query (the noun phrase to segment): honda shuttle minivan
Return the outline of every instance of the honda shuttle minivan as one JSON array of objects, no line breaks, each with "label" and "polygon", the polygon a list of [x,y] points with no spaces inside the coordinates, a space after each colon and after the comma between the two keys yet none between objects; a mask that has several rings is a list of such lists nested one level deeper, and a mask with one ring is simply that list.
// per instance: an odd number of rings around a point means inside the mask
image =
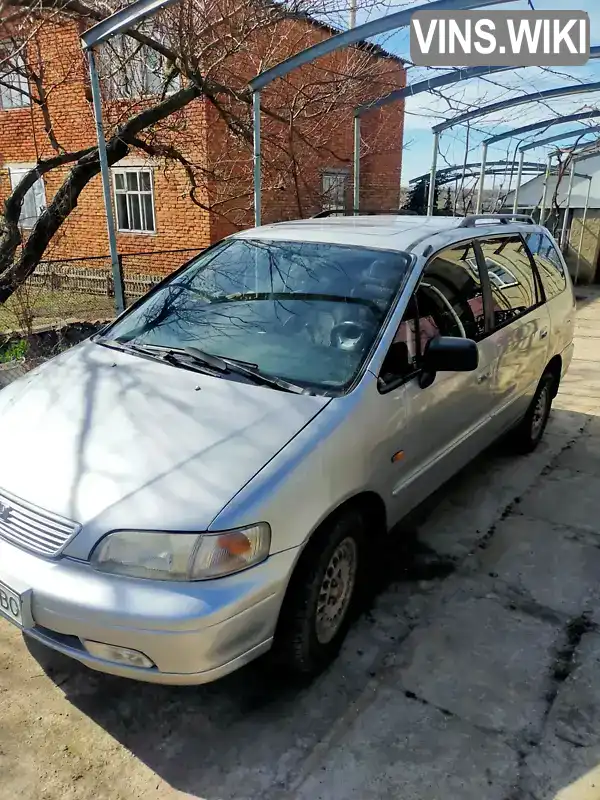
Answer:
[{"label": "honda shuttle minivan", "polygon": [[192,684],[214,680],[272,648],[292,670],[314,674],[334,657],[344,639],[368,557],[402,517],[495,439],[508,431],[519,451],[531,451],[541,439],[561,379],[571,360],[575,308],[572,286],[562,256],[548,231],[523,217],[430,218],[390,215],[317,219],[270,225],[233,235],[195,257],[98,334],[0,390],[0,613],[31,639],[100,671],[157,683]]}]

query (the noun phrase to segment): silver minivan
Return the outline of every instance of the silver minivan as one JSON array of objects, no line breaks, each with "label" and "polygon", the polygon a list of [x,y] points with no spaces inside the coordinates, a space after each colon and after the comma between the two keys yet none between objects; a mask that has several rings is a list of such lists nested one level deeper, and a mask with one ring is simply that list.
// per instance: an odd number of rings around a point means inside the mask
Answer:
[{"label": "silver minivan", "polygon": [[565,262],[549,232],[528,218],[514,216],[450,218],[384,215],[313,219],[266,226],[231,236],[190,261],[95,336],[0,390],[0,613],[33,640],[100,671],[157,683],[192,684],[215,680],[272,648],[290,669],[315,674],[337,654],[346,633],[370,553],[399,520],[491,442],[508,431],[518,451],[531,451],[542,438],[554,396],[572,357],[575,301]]}]

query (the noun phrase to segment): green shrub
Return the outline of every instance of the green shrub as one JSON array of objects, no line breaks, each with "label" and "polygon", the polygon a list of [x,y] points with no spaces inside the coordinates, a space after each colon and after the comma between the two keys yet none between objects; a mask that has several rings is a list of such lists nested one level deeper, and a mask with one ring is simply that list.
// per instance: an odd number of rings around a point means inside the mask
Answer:
[{"label": "green shrub", "polygon": [[27,341],[23,339],[13,341],[0,350],[0,363],[9,363],[13,361],[17,361],[22,359],[26,356],[29,346]]}]

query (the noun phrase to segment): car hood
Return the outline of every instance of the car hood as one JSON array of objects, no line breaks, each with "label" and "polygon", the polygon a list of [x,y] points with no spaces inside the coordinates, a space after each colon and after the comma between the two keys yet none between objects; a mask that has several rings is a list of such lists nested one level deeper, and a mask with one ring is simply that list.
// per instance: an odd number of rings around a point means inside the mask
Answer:
[{"label": "car hood", "polygon": [[219,511],[300,430],[329,402],[328,398],[288,393],[257,385],[209,376],[116,351],[88,341],[47,363],[0,391],[0,490],[79,523],[84,527],[65,552],[86,559],[92,546],[103,533],[116,528],[186,530],[206,530]]}]

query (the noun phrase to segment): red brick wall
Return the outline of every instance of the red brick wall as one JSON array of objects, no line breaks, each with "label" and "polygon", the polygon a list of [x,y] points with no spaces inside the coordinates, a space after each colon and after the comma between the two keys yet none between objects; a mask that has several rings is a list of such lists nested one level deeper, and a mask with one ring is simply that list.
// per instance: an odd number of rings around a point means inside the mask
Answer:
[{"label": "red brick wall", "polygon": [[[289,145],[289,125],[274,120],[268,113],[262,113],[263,190],[262,194],[263,222],[310,216],[322,209],[322,173],[328,169],[343,170],[347,175],[347,208],[352,207],[353,111],[358,106],[405,85],[405,71],[397,60],[373,54],[362,48],[350,48],[331,54],[293,72],[262,90],[262,104],[286,121],[293,109],[295,128],[300,134]],[[402,155],[404,103],[395,103],[362,116],[362,127],[360,208],[389,209],[398,207]],[[243,89],[247,81],[259,71],[329,36],[328,32],[300,19],[277,23],[275,35],[247,42],[244,54],[236,57],[234,70],[225,70],[220,82]],[[252,224],[252,146],[230,136],[216,111],[211,108],[208,144],[210,165],[225,163],[225,182],[235,186],[236,202],[224,204],[229,216],[244,227]],[[222,235],[234,229],[233,225],[214,217],[212,229]],[[211,205],[218,203],[223,191],[220,183],[210,183]],[[241,117],[244,109],[219,98],[229,110]],[[336,80],[341,89],[333,101]],[[303,101],[306,105],[305,115],[298,111]],[[277,40],[276,52],[272,46],[273,38]],[[292,147],[297,158],[289,158]],[[294,175],[294,165],[301,165]]]},{"label": "red brick wall", "polygon": [[[404,84],[404,71],[397,61],[354,49],[332,55],[289,76],[287,80],[264,90],[269,104],[281,117],[289,113],[290,103],[298,101],[298,90],[314,83],[312,102],[296,127],[302,134],[291,143],[301,168],[297,177],[300,199],[299,209],[291,160],[274,142],[289,148],[287,126],[266,117],[263,121],[263,151],[265,155],[263,207],[265,222],[308,215],[320,210],[321,171],[328,168],[348,170],[348,206],[352,197],[352,109],[356,105]],[[186,174],[180,165],[158,163],[153,169],[157,233],[153,234],[118,233],[118,250],[125,255],[127,269],[149,272],[170,271],[187,257],[180,254],[127,258],[127,254],[206,246],[236,228],[217,214],[211,214],[191,201]],[[240,226],[252,225],[252,143],[242,143],[230,134],[213,106],[199,99],[186,108],[177,123],[177,146],[189,159],[218,170],[219,177],[198,188],[197,199],[202,205],[215,204],[226,192],[231,199],[219,209]],[[66,149],[77,149],[95,144],[95,132],[78,29],[74,22],[57,25],[45,24],[38,37],[46,74],[45,84],[54,87],[49,101],[56,137]],[[397,207],[400,182],[403,112],[402,104],[397,103],[364,116],[362,127],[361,205],[378,208]],[[104,255],[108,252],[106,228],[99,176],[85,188],[75,209],[47,251],[46,258],[75,258]],[[6,197],[10,186],[6,164],[33,162],[52,153],[40,110],[33,108],[0,110],[0,202]],[[278,23],[276,61],[330,34],[302,20]],[[256,71],[273,39],[273,35],[249,44],[245,55],[237,55],[234,66],[229,65],[223,78],[242,87]],[[331,82],[338,73],[356,75],[335,113],[328,113],[332,100]],[[48,174],[45,179],[46,200],[50,200],[67,173],[67,168]],[[120,109],[106,108],[107,127]],[[248,107],[236,110],[248,117]]]}]

